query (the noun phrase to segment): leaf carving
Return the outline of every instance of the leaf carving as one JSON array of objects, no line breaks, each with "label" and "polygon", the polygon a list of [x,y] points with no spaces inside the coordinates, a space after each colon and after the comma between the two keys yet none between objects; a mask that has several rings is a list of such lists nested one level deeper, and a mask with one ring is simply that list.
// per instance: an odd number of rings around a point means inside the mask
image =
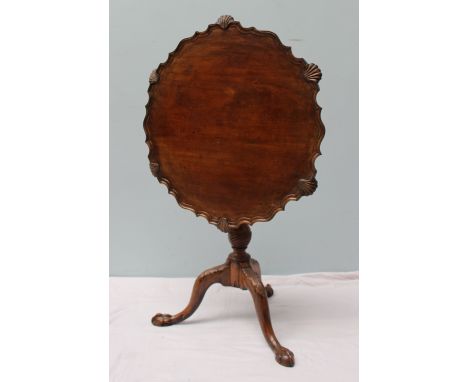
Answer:
[{"label": "leaf carving", "polygon": [[219,219],[217,224],[217,228],[223,232],[228,232],[229,228],[229,224],[227,219],[224,217],[223,217]]}]

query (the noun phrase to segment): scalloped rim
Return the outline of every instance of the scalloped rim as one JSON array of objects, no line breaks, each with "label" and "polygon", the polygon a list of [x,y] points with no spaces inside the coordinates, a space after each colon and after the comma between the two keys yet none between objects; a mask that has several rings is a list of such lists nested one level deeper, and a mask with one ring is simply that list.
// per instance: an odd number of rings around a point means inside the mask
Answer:
[{"label": "scalloped rim", "polygon": [[[318,84],[322,75],[320,70],[317,65],[308,63],[302,58],[295,57],[292,53],[291,47],[284,45],[275,33],[268,31],[262,31],[258,30],[254,27],[245,28],[239,22],[232,19],[228,24],[224,26],[217,23],[208,25],[207,29],[202,32],[195,32],[193,36],[181,40],[174,51],[169,54],[167,60],[159,65],[157,69],[153,70],[149,79],[150,84],[148,88],[149,101],[146,105],[146,114],[143,123],[146,139],[145,143],[148,145],[149,151],[148,157],[150,161],[150,168],[153,175],[157,178],[159,182],[167,187],[168,193],[174,196],[180,207],[192,211],[195,215],[204,217],[209,223],[217,226],[221,231],[226,232],[230,229],[236,228],[243,224],[252,225],[257,222],[266,222],[272,220],[277,213],[285,210],[286,204],[290,201],[297,201],[303,196],[312,195],[315,191],[316,187],[311,192],[302,186],[305,182],[317,185],[316,176],[315,160],[321,155],[320,146],[325,134],[325,128],[321,118],[321,112],[322,108],[317,104],[316,98],[320,89]],[[285,196],[277,207],[273,208],[264,216],[244,217],[240,217],[232,221],[223,216],[216,217],[211,215],[207,212],[198,210],[191,205],[182,201],[180,196],[169,180],[163,176],[159,162],[151,160],[154,149],[151,142],[149,130],[147,126],[147,122],[152,101],[151,92],[151,87],[159,81],[161,71],[172,62],[174,56],[187,42],[191,42],[198,38],[207,36],[216,28],[226,30],[235,26],[241,33],[251,33],[272,38],[285,52],[289,54],[291,59],[296,63],[304,66],[304,79],[316,89],[313,93],[314,109],[318,111],[316,115],[318,126],[320,130],[316,147],[311,148],[311,174],[310,178],[304,178],[300,179],[291,193]],[[313,67],[315,75],[311,78],[307,75]],[[220,17],[230,17],[227,14]]]}]

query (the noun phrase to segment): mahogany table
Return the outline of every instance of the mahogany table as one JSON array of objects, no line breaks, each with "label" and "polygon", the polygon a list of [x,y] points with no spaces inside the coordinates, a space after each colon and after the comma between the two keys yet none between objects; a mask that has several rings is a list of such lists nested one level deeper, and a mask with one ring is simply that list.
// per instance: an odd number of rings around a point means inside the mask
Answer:
[{"label": "mahogany table", "polygon": [[150,76],[149,96],[144,123],[151,171],[176,199],[179,205],[206,219],[228,235],[233,251],[229,255],[225,263],[207,270],[199,275],[195,282],[190,300],[186,308],[176,314],[157,314],[151,319],[155,326],[173,325],[190,317],[199,306],[207,289],[214,283],[250,290],[262,331],[278,362],[284,366],[294,366],[294,354],[278,342],[272,327],[267,298],[273,295],[273,287],[262,283],[259,263],[246,252],[251,236],[250,225],[271,220],[276,213],[284,209],[287,202],[313,193],[317,188],[315,160],[320,154],[320,145],[325,132],[316,98],[322,73],[316,65],[294,57],[290,47],[285,47],[274,33],[243,27],[230,16],[222,16],[203,32],[196,32],[192,37],[182,40],[174,51]]}]

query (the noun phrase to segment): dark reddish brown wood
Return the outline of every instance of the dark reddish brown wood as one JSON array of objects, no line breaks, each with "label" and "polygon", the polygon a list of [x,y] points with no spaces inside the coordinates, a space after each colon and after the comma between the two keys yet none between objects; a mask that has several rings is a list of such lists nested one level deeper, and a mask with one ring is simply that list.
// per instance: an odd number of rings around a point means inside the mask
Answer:
[{"label": "dark reddish brown wood", "polygon": [[237,228],[230,228],[228,234],[233,250],[224,264],[212,268],[199,275],[195,282],[190,300],[186,308],[179,313],[174,315],[158,313],[151,319],[154,326],[169,326],[180,322],[191,316],[199,306],[208,288],[215,283],[220,283],[225,286],[235,287],[247,290],[251,293],[261,328],[267,342],[275,354],[276,361],[285,366],[294,366],[294,354],[288,349],[282,346],[277,339],[272,326],[267,298],[273,295],[273,290],[268,283],[265,287],[261,279],[259,263],[245,251],[250,241],[251,231],[248,225],[244,224]]},{"label": "dark reddish brown wood", "polygon": [[149,99],[144,125],[150,150],[149,157],[152,173],[167,186],[182,207],[194,211],[225,232],[231,227],[269,220],[289,202],[313,193],[317,186],[314,162],[320,151],[320,143],[325,133],[316,99],[321,73],[317,66],[293,57],[290,48],[283,45],[275,34],[244,27],[228,18],[224,18],[204,31],[182,41],[166,62],[160,65],[150,76]]},{"label": "dark reddish brown wood", "polygon": [[168,189],[182,207],[201,215],[228,235],[233,251],[223,264],[205,271],[196,279],[190,300],[186,308],[176,315],[156,314],[151,321],[156,326],[173,325],[190,317],[199,306],[208,288],[215,283],[250,290],[262,331],[278,362],[285,366],[294,366],[294,354],[279,343],[272,328],[267,297],[274,295],[271,286],[262,284],[260,266],[246,251],[251,238],[250,224],[272,219],[276,213],[284,209],[287,202],[313,193],[317,188],[315,160],[320,154],[320,145],[325,132],[320,116],[321,109],[316,101],[321,73],[319,68],[293,56],[290,48],[283,45],[274,33],[243,27],[230,16],[223,16],[205,30],[181,41],[174,52],[150,76],[149,96],[144,124],[151,171]]},{"label": "dark reddish brown wood", "polygon": [[215,283],[221,283],[225,277],[225,273],[228,269],[227,264],[222,264],[222,265],[208,269],[198,276],[194,284],[192,294],[189,302],[186,308],[182,311],[175,315],[163,314],[157,314],[151,319],[154,326],[169,326],[180,322],[190,317],[194,313],[201,303],[208,288]]}]

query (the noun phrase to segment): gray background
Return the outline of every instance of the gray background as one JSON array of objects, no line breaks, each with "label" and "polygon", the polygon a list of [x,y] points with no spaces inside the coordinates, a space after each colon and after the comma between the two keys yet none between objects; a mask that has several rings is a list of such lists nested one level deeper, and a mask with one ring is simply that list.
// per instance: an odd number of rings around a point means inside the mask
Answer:
[{"label": "gray background", "polygon": [[264,274],[283,274],[322,271],[349,271],[358,269],[358,0],[276,1],[231,1],[209,0],[198,1],[112,0],[110,4],[110,275],[115,276],[194,276],[206,268],[223,262],[230,250],[228,238],[203,218],[196,218],[192,212],[180,208],[164,186],[159,184],[149,171],[144,131],[142,126],[147,98],[148,74],[160,63],[165,61],[181,39],[203,30],[221,15],[230,14],[244,26],[275,32],[285,45],[291,46],[294,55],[319,65],[323,73],[317,102],[323,107],[322,118],[327,131],[321,149],[323,155],[316,160],[318,188],[314,195],[287,204],[285,212],[279,212],[271,222],[254,224],[249,252],[260,261]]}]

